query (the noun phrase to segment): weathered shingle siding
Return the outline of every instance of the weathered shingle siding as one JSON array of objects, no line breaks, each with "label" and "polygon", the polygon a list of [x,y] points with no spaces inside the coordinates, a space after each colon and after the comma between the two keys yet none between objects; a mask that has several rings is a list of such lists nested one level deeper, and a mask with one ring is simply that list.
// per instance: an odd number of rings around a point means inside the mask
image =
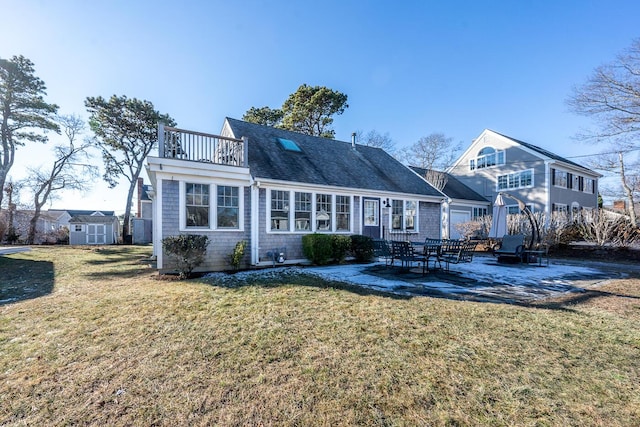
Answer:
[{"label": "weathered shingle siding", "polygon": [[419,227],[421,240],[428,238],[440,238],[441,233],[440,220],[441,217],[440,212],[441,205],[436,203],[420,202],[419,205]]},{"label": "weathered shingle siding", "polygon": [[162,236],[165,237],[180,234],[179,225],[179,208],[180,204],[179,197],[179,182],[177,181],[163,180],[162,185]]},{"label": "weathered shingle siding", "polygon": [[[232,268],[229,262],[229,257],[239,241],[245,240],[247,244],[241,268],[247,267],[250,262],[250,218],[251,204],[249,187],[241,187],[244,199],[244,231],[234,230],[198,230],[180,231],[179,216],[180,196],[178,182],[165,180],[162,185],[163,193],[162,201],[163,209],[163,217],[162,228],[164,237],[182,234],[190,234],[205,235],[210,238],[205,261],[195,271],[213,271],[228,270]],[[175,266],[167,255],[163,252],[163,270],[170,270]]]}]

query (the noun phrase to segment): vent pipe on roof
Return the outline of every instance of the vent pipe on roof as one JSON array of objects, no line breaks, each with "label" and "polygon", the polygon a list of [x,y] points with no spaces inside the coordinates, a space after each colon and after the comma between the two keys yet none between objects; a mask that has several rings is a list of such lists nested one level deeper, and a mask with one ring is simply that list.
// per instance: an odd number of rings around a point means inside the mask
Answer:
[{"label": "vent pipe on roof", "polygon": [[355,150],[356,148],[356,134],[354,131],[351,136],[351,141],[352,149]]}]

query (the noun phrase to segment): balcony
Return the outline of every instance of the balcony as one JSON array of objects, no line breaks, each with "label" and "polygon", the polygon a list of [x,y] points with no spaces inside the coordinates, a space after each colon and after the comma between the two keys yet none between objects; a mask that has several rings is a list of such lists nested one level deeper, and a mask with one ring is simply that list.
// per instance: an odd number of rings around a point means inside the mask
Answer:
[{"label": "balcony", "polygon": [[248,149],[248,138],[238,139],[168,127],[160,124],[158,128],[159,157],[232,166],[248,167],[247,155]]}]

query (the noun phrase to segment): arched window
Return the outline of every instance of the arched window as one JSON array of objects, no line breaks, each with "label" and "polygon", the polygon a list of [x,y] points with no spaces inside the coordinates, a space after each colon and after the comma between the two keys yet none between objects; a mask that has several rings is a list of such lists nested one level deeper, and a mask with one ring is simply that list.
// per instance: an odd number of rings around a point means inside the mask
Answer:
[{"label": "arched window", "polygon": [[492,167],[496,165],[501,165],[505,163],[505,154],[504,150],[497,150],[492,147],[488,146],[482,148],[475,159],[470,159],[470,170]]},{"label": "arched window", "polygon": [[490,154],[494,154],[496,151],[494,148],[490,147],[483,147],[478,153],[478,157],[483,156]]}]

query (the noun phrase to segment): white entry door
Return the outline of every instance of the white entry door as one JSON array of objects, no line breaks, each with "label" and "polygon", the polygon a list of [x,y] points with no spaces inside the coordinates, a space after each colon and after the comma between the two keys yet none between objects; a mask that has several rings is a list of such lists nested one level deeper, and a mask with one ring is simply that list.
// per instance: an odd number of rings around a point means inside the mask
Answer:
[{"label": "white entry door", "polygon": [[463,237],[457,229],[456,230],[455,224],[457,224],[470,221],[471,217],[470,212],[466,211],[456,211],[452,210],[450,213],[450,224],[449,231],[451,239],[460,239]]},{"label": "white entry door", "polygon": [[104,224],[88,224],[87,244],[105,244],[106,240],[106,228]]}]

